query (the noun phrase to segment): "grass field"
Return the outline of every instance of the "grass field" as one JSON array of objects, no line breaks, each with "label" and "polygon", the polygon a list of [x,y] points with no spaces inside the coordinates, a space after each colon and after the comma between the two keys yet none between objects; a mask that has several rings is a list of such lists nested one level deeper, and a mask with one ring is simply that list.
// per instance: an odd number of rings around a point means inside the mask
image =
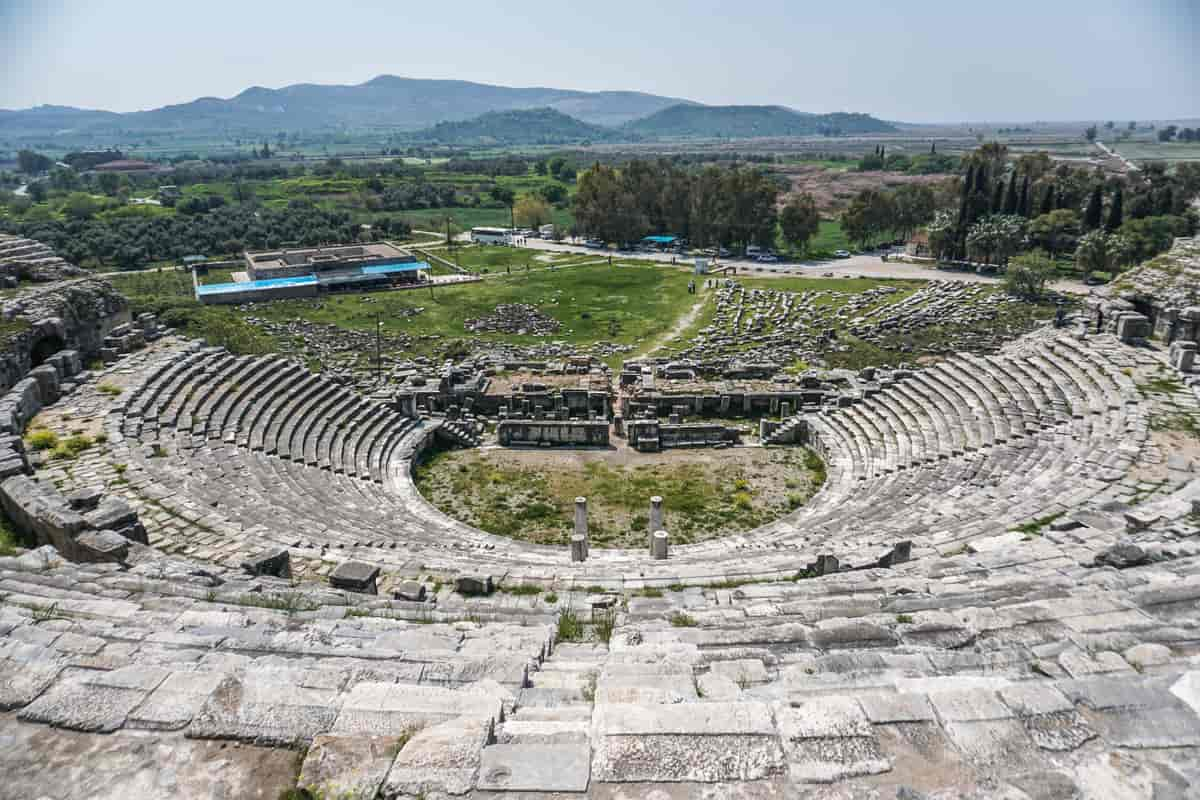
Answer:
[{"label": "grass field", "polygon": [[415,470],[414,479],[423,495],[446,513],[495,534],[546,544],[566,545],[572,528],[575,497],[588,497],[588,539],[597,547],[644,547],[647,540],[649,497],[664,497],[665,521],[673,543],[692,543],[757,527],[805,504],[825,480],[825,466],[813,452],[797,448],[775,449],[749,448],[727,451],[717,458],[705,451],[679,451],[631,458],[625,450],[561,452],[494,450],[484,452],[457,450],[436,452]]},{"label": "grass field", "polygon": [[[663,335],[690,305],[687,292],[688,276],[685,272],[620,261],[617,266],[597,265],[490,276],[484,282],[433,289],[322,297],[318,299],[283,301],[255,306],[254,315],[277,323],[299,318],[352,330],[375,331],[376,314],[381,315],[385,333],[429,337],[413,348],[412,353],[428,354],[441,352],[454,341],[470,337],[527,345],[559,340],[582,346],[600,341],[631,345]],[[467,333],[464,321],[489,315],[501,303],[525,303],[558,320],[563,328],[551,337]],[[614,355],[609,362],[616,365],[622,358]]]}]

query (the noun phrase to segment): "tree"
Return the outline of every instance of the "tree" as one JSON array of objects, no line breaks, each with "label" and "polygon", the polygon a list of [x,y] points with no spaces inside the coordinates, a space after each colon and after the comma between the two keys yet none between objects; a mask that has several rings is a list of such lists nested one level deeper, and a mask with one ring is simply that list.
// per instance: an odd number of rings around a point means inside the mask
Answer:
[{"label": "tree", "polygon": [[1144,261],[1171,248],[1176,236],[1191,236],[1194,232],[1194,226],[1186,217],[1172,216],[1149,216],[1141,218],[1126,220],[1117,231],[1129,244],[1132,251],[1132,261],[1137,262]]},{"label": "tree", "polygon": [[1128,124],[1128,130],[1131,131],[1135,131],[1137,127],[1137,125],[1136,121],[1130,121]]},{"label": "tree", "polygon": [[489,192],[490,196],[497,202],[509,208],[510,212],[510,222],[514,221],[514,212],[513,207],[515,199],[515,194],[513,190],[498,185],[494,185]]},{"label": "tree", "polygon": [[966,240],[969,254],[976,260],[982,259],[987,264],[1004,265],[1010,256],[1024,244],[1026,221],[1019,216],[991,215],[975,223],[968,232]]},{"label": "tree", "polygon": [[1095,230],[1100,227],[1102,219],[1103,205],[1103,187],[1098,184],[1093,189],[1087,206],[1085,211],[1083,220],[1084,228],[1089,231]]},{"label": "tree", "polygon": [[811,194],[803,193],[792,197],[780,212],[779,219],[782,236],[787,243],[803,252],[807,252],[809,240],[819,231],[820,219],[815,200]]},{"label": "tree", "polygon": [[122,177],[116,173],[106,172],[101,172],[97,177],[97,185],[104,194],[108,196],[115,196],[122,183]]},{"label": "tree", "polygon": [[957,245],[958,224],[956,212],[948,210],[942,210],[935,213],[931,221],[926,227],[930,249],[936,259],[944,259],[952,257]]},{"label": "tree", "polygon": [[260,157],[263,159],[271,159],[271,151],[268,142],[264,141],[260,153]]},{"label": "tree", "polygon": [[1041,215],[1050,214],[1055,208],[1055,188],[1052,183],[1046,185],[1042,200],[1039,209]]},{"label": "tree", "polygon": [[53,161],[48,157],[27,149],[23,149],[18,152],[17,158],[18,170],[30,176],[39,174],[48,171],[53,165]]},{"label": "tree", "polygon": [[62,207],[63,213],[68,217],[75,220],[84,220],[91,219],[98,212],[98,205],[92,197],[85,193],[72,193],[65,200]]},{"label": "tree", "polygon": [[1088,127],[1085,131],[1085,136],[1089,142],[1094,142],[1097,137],[1097,127],[1094,125]]},{"label": "tree", "polygon": [[1009,264],[1004,276],[1005,289],[1013,295],[1035,301],[1041,299],[1045,292],[1046,285],[1056,271],[1054,261],[1041,251],[1035,251],[1015,256]]},{"label": "tree", "polygon": [[871,244],[886,230],[892,227],[894,211],[890,196],[876,189],[865,189],[856,196],[842,214],[841,220],[843,229],[847,236],[861,248],[865,248]]},{"label": "tree", "polygon": [[922,184],[906,184],[897,189],[892,195],[893,213],[893,227],[897,228],[907,240],[915,230],[932,219],[937,205],[936,197],[932,188]]},{"label": "tree", "polygon": [[516,200],[513,214],[518,225],[530,228],[537,228],[551,221],[551,209],[548,203],[540,196],[533,194],[525,194]]},{"label": "tree", "polygon": [[1164,143],[1170,142],[1175,136],[1178,130],[1177,125],[1170,125],[1157,131],[1157,137],[1158,141]]},{"label": "tree", "polygon": [[1109,121],[1105,123],[1104,127],[1108,130],[1113,130],[1115,126],[1115,124],[1113,121]]},{"label": "tree", "polygon": [[1134,254],[1130,243],[1120,234],[1109,234],[1102,231],[1093,231],[1080,238],[1075,253],[1076,264],[1086,273],[1098,272],[1114,274],[1131,261]]},{"label": "tree", "polygon": [[1117,230],[1121,226],[1123,219],[1123,194],[1121,186],[1117,186],[1115,190],[1112,202],[1110,206],[1109,213],[1104,227],[1105,231],[1111,233]]},{"label": "tree", "polygon": [[1001,211],[1006,215],[1013,215],[1018,213],[1019,209],[1019,196],[1016,189],[1017,181],[1017,176],[1015,172],[1008,181]]},{"label": "tree", "polygon": [[1042,150],[1038,152],[1020,155],[1016,161],[1016,172],[1026,176],[1036,182],[1052,171],[1053,163],[1048,154]]},{"label": "tree", "polygon": [[1028,219],[1031,213],[1030,202],[1030,179],[1027,174],[1023,180],[1021,192],[1018,204],[1018,213],[1023,217]]},{"label": "tree", "polygon": [[1054,257],[1063,249],[1070,249],[1079,233],[1080,225],[1079,214],[1069,209],[1058,209],[1033,219],[1029,226],[1030,239],[1045,249]]},{"label": "tree", "polygon": [[559,183],[558,182],[548,183],[538,188],[537,193],[548,203],[554,204],[563,202],[567,199],[568,193],[566,187]]},{"label": "tree", "polygon": [[46,184],[42,181],[34,181],[28,185],[27,193],[32,200],[36,203],[43,203],[47,199],[48,191]]}]

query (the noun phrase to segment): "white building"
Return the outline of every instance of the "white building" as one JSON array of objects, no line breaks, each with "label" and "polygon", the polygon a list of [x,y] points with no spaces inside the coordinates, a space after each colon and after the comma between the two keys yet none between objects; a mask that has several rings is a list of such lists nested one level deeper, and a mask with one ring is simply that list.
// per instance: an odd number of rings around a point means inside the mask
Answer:
[{"label": "white building", "polygon": [[471,231],[471,240],[476,243],[487,244],[511,244],[511,235],[509,229],[489,227],[474,227]]}]

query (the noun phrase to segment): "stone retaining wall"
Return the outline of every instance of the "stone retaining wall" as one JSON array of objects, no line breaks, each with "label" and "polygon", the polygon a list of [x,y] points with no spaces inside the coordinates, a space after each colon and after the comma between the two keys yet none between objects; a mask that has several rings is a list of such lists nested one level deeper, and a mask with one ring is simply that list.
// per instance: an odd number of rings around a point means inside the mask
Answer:
[{"label": "stone retaining wall", "polygon": [[504,420],[497,425],[498,442],[503,446],[522,445],[569,445],[606,446],[609,442],[609,427],[606,421],[558,421]]},{"label": "stone retaining wall", "polygon": [[3,304],[3,318],[8,321],[27,322],[29,326],[10,335],[0,346],[0,465],[0,506],[17,529],[40,544],[51,544],[66,558],[77,561],[122,560],[130,541],[146,543],[148,539],[135,511],[123,501],[92,490],[78,497],[66,498],[51,486],[34,481],[21,436],[30,420],[43,408],[72,393],[78,383],[91,379],[84,369],[85,360],[102,354],[110,359],[141,346],[159,333],[154,315],[142,315],[133,326],[126,300],[102,279],[84,278],[41,287],[24,293]]}]

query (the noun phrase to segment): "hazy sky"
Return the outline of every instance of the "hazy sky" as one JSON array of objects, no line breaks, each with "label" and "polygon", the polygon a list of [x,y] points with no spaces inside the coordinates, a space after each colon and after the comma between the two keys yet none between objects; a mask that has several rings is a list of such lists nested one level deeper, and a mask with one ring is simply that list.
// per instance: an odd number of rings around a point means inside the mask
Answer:
[{"label": "hazy sky", "polygon": [[359,83],[380,74],[461,79],[515,86],[638,90],[710,103],[782,104],[806,111],[860,111],[902,121],[1117,120],[1200,116],[1200,0],[1015,0],[985,4],[979,0],[910,0],[906,2],[743,0],[732,2],[653,0],[454,2],[214,0],[198,3],[158,0],[0,0],[0,108],[22,108],[46,103],[129,111],[210,96],[229,97],[252,85],[278,87],[293,83]]}]

